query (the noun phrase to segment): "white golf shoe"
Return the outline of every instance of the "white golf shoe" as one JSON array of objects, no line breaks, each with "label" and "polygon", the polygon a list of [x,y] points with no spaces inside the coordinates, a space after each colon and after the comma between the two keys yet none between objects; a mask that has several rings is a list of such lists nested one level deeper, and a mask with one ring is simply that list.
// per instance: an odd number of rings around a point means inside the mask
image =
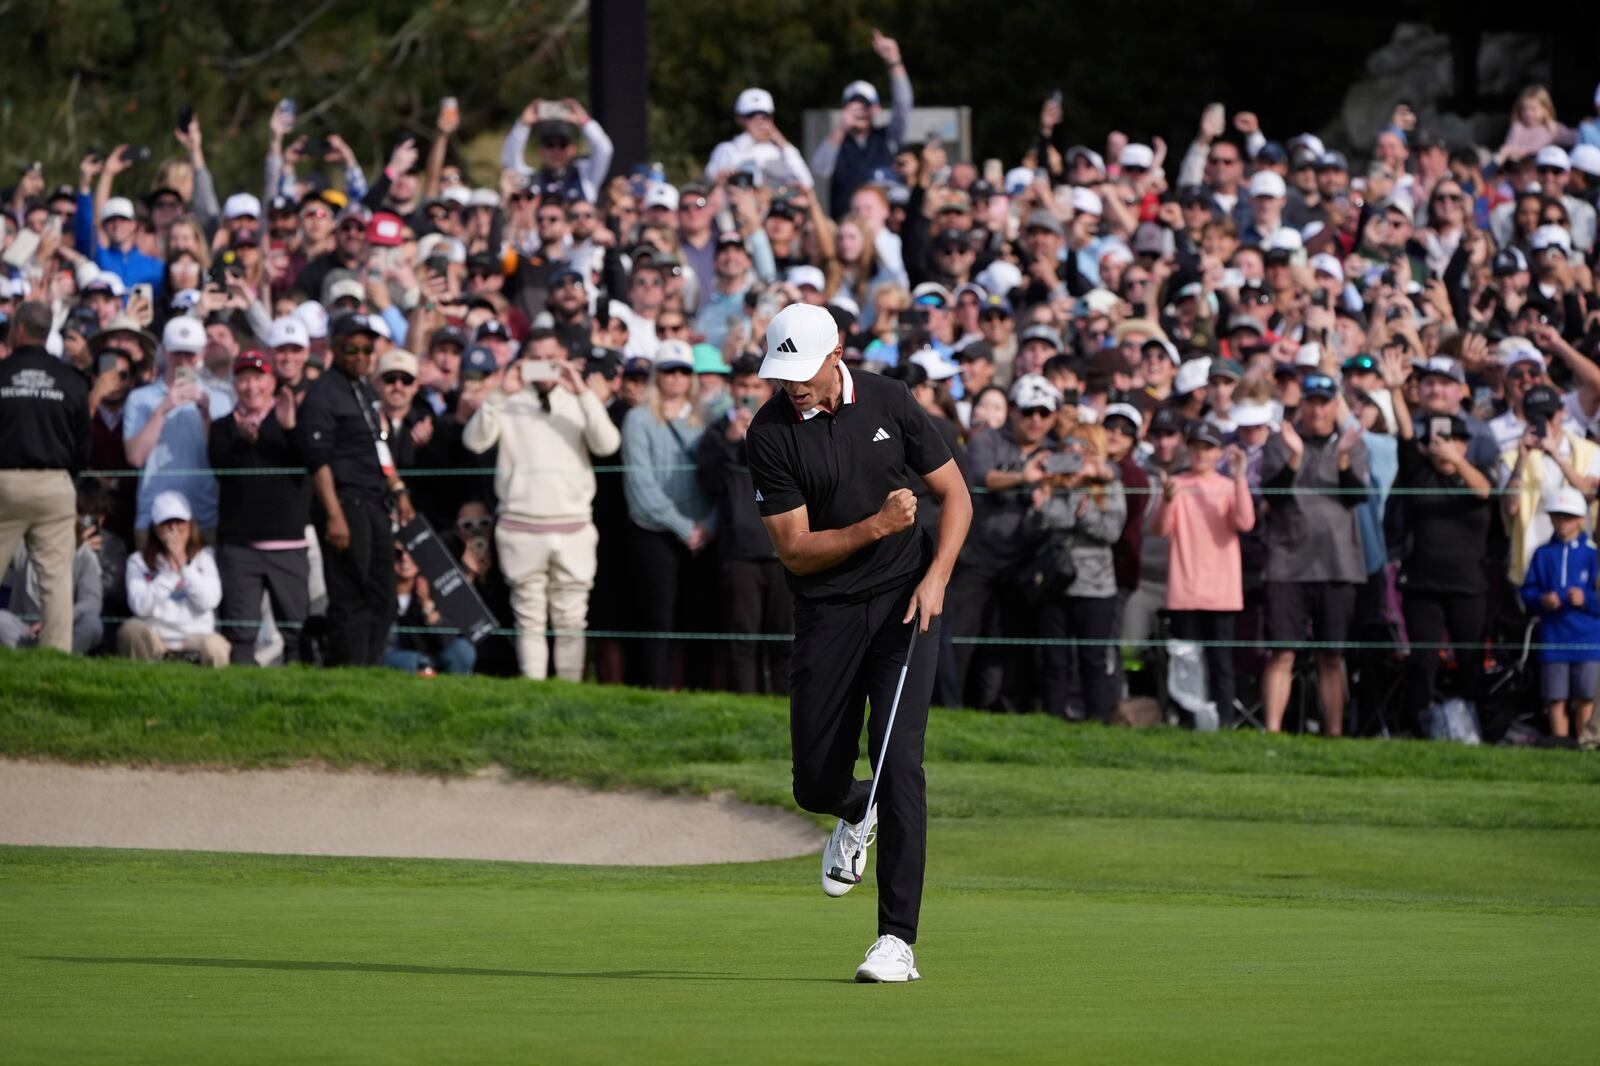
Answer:
[{"label": "white golf shoe", "polygon": [[[861,823],[849,823],[841,819],[836,826],[823,854],[821,883],[824,891],[830,897],[841,897],[859,883],[866,867],[868,847],[875,841],[877,822],[877,809],[875,804]],[[861,854],[857,860],[858,847]]]},{"label": "white golf shoe", "polygon": [[897,936],[885,935],[877,939],[867,953],[864,962],[856,969],[855,980],[859,983],[900,983],[920,980],[921,976],[916,967],[912,948]]}]

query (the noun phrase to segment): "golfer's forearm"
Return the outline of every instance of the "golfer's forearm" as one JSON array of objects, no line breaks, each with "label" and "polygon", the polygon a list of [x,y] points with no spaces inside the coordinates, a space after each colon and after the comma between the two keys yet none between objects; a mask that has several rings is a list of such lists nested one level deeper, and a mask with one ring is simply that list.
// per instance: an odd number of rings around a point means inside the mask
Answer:
[{"label": "golfer's forearm", "polygon": [[837,565],[867,546],[882,538],[883,534],[879,530],[879,516],[875,515],[841,529],[799,533],[792,536],[779,550],[780,558],[786,568],[796,575],[803,576],[819,572]]},{"label": "golfer's forearm", "polygon": [[320,503],[327,515],[342,514],[342,509],[337,498],[337,494],[330,466],[324,465],[316,470],[313,474],[313,484]]},{"label": "golfer's forearm", "polygon": [[950,493],[943,500],[938,530],[936,551],[928,573],[936,576],[943,582],[948,582],[968,532],[973,512],[970,497],[962,485],[963,491]]}]

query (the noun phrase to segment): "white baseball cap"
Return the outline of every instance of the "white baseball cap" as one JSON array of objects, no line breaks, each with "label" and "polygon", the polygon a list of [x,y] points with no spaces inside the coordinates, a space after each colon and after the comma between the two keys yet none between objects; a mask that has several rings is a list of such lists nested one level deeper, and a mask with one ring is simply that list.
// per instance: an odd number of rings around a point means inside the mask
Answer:
[{"label": "white baseball cap", "polygon": [[1257,172],[1251,177],[1248,190],[1250,198],[1266,197],[1279,198],[1286,196],[1286,186],[1283,178],[1274,171],[1264,170]]},{"label": "white baseball cap", "polygon": [[461,206],[466,206],[472,197],[469,189],[462,185],[452,185],[440,193],[440,199]]},{"label": "white baseball cap", "polygon": [[310,340],[306,325],[298,316],[290,315],[273,320],[269,328],[266,338],[267,347],[274,349],[287,346],[309,348]]},{"label": "white baseball cap", "polygon": [[1233,405],[1231,413],[1236,427],[1247,428],[1268,425],[1272,420],[1272,411],[1270,405],[1258,403],[1238,403]]},{"label": "white baseball cap", "polygon": [[198,354],[204,350],[207,339],[204,325],[197,319],[186,315],[180,315],[169,320],[164,328],[162,335],[162,349],[169,353]]},{"label": "white baseball cap", "polygon": [[1118,157],[1119,167],[1135,167],[1148,169],[1154,165],[1154,152],[1150,146],[1139,143],[1130,143],[1123,148]]},{"label": "white baseball cap", "polygon": [[1320,345],[1315,342],[1309,342],[1301,345],[1297,351],[1294,360],[1294,365],[1298,367],[1315,368],[1321,365],[1323,353]]},{"label": "white baseball cap", "polygon": [[1016,265],[997,258],[974,279],[980,285],[988,292],[1004,295],[1021,286],[1023,282],[1022,272]]},{"label": "white baseball cap", "polygon": [[1061,401],[1061,393],[1046,378],[1038,374],[1025,374],[1017,379],[1011,389],[1010,397],[1014,405],[1023,410],[1039,407],[1044,407],[1054,411],[1058,409]]},{"label": "white baseball cap", "polygon": [[1588,508],[1581,492],[1570,485],[1565,485],[1548,498],[1548,502],[1543,506],[1546,513],[1583,517],[1588,514]]},{"label": "white baseball cap", "polygon": [[307,336],[312,339],[321,339],[328,337],[328,325],[329,317],[327,311],[321,303],[313,300],[307,300],[296,307],[294,314],[304,326]]},{"label": "white baseball cap", "polygon": [[1344,276],[1343,266],[1338,258],[1328,253],[1321,253],[1310,258],[1309,265],[1314,273],[1322,273],[1343,280]]},{"label": "white baseball cap", "polygon": [[485,187],[473,189],[469,195],[467,206],[471,208],[485,207],[490,208],[498,208],[500,204],[500,197],[496,191]]},{"label": "white baseball cap", "polygon": [[1570,169],[1571,163],[1567,152],[1560,145],[1550,144],[1540,149],[1535,156],[1535,167],[1551,167],[1566,171]]},{"label": "white baseball cap", "polygon": [[1293,252],[1302,250],[1304,246],[1304,241],[1300,231],[1292,226],[1284,225],[1278,227],[1268,239],[1266,243],[1266,250],[1281,250]]},{"label": "white baseball cap", "polygon": [[1517,336],[1509,336],[1500,341],[1496,347],[1495,358],[1503,368],[1508,369],[1519,363],[1530,362],[1537,364],[1542,373],[1546,367],[1546,361],[1537,347],[1528,338]]},{"label": "white baseball cap", "polygon": [[788,381],[807,381],[816,376],[826,359],[838,348],[840,341],[838,327],[833,317],[825,308],[802,303],[787,305],[775,315],[767,328],[767,350],[758,374],[764,378]]},{"label": "white baseball cap", "polygon": [[1600,146],[1585,143],[1577,145],[1572,149],[1569,157],[1570,167],[1592,176],[1600,175]]},{"label": "white baseball cap", "polygon": [[120,218],[130,220],[134,220],[136,216],[131,200],[125,197],[112,197],[107,199],[102,208],[100,217],[102,222]]},{"label": "white baseball cap", "polygon": [[1114,417],[1121,417],[1132,423],[1136,435],[1143,422],[1143,416],[1139,409],[1132,404],[1124,402],[1108,404],[1099,421],[1104,424]]},{"label": "white baseball cap", "polygon": [[679,204],[679,192],[674,186],[664,183],[655,183],[650,186],[645,193],[642,202],[642,208],[662,207],[670,211],[677,211]]},{"label": "white baseball cap", "polygon": [[168,521],[176,520],[191,521],[193,516],[189,502],[183,492],[168,490],[158,494],[152,502],[151,515],[151,525],[158,526]]},{"label": "white baseball cap", "polygon": [[772,95],[766,90],[755,86],[742,91],[736,99],[735,114],[741,117],[762,113],[770,115],[775,114],[775,105]]},{"label": "white baseball cap", "polygon": [[1179,368],[1173,386],[1173,391],[1180,395],[1188,394],[1207,385],[1210,377],[1211,359],[1207,356],[1183,362]]},{"label": "white baseball cap", "polygon": [[224,206],[224,217],[229,221],[243,217],[256,218],[261,218],[261,206],[259,198],[249,193],[237,193],[228,197]]},{"label": "white baseball cap", "polygon": [[787,271],[785,281],[798,287],[810,286],[820,292],[826,288],[826,278],[824,273],[819,267],[808,264],[801,264],[792,267]]},{"label": "white baseball cap", "polygon": [[358,303],[366,301],[366,286],[361,282],[353,278],[344,278],[336,281],[328,287],[326,298],[327,303],[332,304],[342,299],[355,299]]},{"label": "white baseball cap", "polygon": [[858,80],[850,83],[846,87],[841,95],[841,104],[847,104],[853,100],[859,98],[874,106],[880,104],[880,98],[877,90],[871,82],[864,80]]},{"label": "white baseball cap", "polygon": [[1075,212],[1101,217],[1105,213],[1101,197],[1092,190],[1082,186],[1073,186],[1071,193],[1071,203]]},{"label": "white baseball cap", "polygon": [[927,374],[930,381],[937,382],[947,380],[955,376],[959,371],[957,367],[949,363],[932,347],[924,347],[911,356],[910,361],[924,370]]},{"label": "white baseball cap", "polygon": [[1539,226],[1532,235],[1530,243],[1533,250],[1540,251],[1553,247],[1557,247],[1569,252],[1573,249],[1570,235],[1564,227],[1552,224]]}]

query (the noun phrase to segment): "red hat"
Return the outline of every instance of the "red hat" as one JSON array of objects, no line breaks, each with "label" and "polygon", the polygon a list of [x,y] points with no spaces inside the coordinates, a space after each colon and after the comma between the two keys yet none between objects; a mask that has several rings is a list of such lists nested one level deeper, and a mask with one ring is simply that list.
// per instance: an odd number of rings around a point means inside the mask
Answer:
[{"label": "red hat", "polygon": [[374,213],[368,224],[368,239],[372,245],[382,247],[396,247],[402,243],[404,223],[401,217],[391,212],[382,211]]},{"label": "red hat", "polygon": [[234,359],[233,370],[234,375],[247,371],[253,370],[272,376],[276,376],[270,359],[259,350],[251,349],[241,353]]}]

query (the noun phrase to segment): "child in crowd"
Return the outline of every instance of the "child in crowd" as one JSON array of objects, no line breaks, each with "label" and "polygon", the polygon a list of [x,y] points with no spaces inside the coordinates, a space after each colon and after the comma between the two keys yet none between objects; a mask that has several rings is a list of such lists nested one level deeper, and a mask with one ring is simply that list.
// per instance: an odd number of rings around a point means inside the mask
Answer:
[{"label": "child in crowd", "polygon": [[1520,592],[1527,609],[1540,615],[1542,693],[1547,707],[1553,737],[1580,737],[1590,716],[1600,673],[1600,598],[1596,597],[1597,551],[1583,529],[1588,510],[1581,492],[1565,485],[1546,507],[1555,531],[1550,541],[1535,551]]},{"label": "child in crowd", "polygon": [[1231,478],[1216,472],[1222,455],[1222,434],[1215,425],[1198,421],[1189,423],[1185,434],[1190,468],[1166,480],[1155,520],[1156,529],[1169,540],[1169,575],[1165,605],[1170,617],[1172,635],[1179,640],[1208,642],[1205,648],[1209,694],[1222,724],[1230,723],[1234,711],[1233,641],[1235,617],[1243,607],[1242,572],[1239,535],[1254,528],[1255,514],[1247,477],[1247,461],[1237,444],[1230,449]]}]

